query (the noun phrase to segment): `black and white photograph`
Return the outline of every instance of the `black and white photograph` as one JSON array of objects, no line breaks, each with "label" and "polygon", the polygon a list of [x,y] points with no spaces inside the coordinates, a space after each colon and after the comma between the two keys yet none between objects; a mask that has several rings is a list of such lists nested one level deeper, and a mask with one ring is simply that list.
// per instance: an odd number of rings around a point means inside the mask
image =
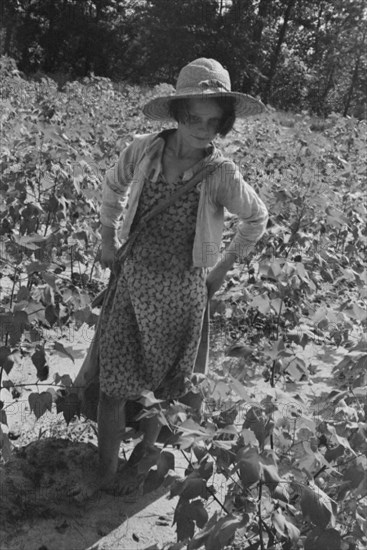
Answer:
[{"label": "black and white photograph", "polygon": [[367,550],[367,132],[367,8],[364,0],[0,0],[0,550]]}]

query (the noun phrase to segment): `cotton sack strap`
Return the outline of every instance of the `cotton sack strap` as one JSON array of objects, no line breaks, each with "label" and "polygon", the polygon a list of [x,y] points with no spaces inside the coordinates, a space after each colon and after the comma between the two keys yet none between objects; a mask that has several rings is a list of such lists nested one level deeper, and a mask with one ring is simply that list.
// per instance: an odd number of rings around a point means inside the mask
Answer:
[{"label": "cotton sack strap", "polygon": [[207,177],[213,173],[223,162],[219,160],[215,160],[212,165],[202,167],[198,172],[176,191],[171,194],[168,198],[162,201],[140,219],[136,226],[120,249],[118,251],[116,255],[116,262],[121,262],[126,256],[130,250],[139,234],[145,227],[147,223],[170,206],[187,193],[205,177]]},{"label": "cotton sack strap", "polygon": [[[135,228],[130,234],[128,238],[116,253],[116,259],[111,274],[110,282],[114,278],[118,276],[119,269],[121,264],[129,253],[137,237],[149,221],[173,204],[180,198],[186,194],[196,185],[202,181],[203,177],[207,177],[215,172],[218,167],[222,165],[223,161],[218,159],[213,161],[211,165],[202,167],[198,172],[176,191],[173,193],[166,199],[162,201],[140,219]],[[92,308],[99,307],[102,303],[108,289],[103,289],[94,299],[91,304]]]}]

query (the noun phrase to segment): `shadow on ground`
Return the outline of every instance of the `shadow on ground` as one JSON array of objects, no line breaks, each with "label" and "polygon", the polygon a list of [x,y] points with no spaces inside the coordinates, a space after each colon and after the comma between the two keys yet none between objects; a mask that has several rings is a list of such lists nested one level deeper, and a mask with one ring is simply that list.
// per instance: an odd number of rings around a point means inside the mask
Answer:
[{"label": "shadow on ground", "polygon": [[[164,496],[169,492],[166,485],[148,494],[129,497],[117,497],[101,492],[82,504],[75,502],[69,493],[81,479],[86,479],[94,473],[97,466],[97,448],[91,443],[72,442],[66,439],[43,439],[32,443],[15,451],[11,461],[0,466],[0,482],[1,486],[0,499],[0,550],[84,550],[93,545],[97,549],[107,548],[123,550],[145,547],[153,543],[160,543],[175,540],[175,534],[172,524],[174,504]],[[98,544],[100,539],[113,532],[112,543]]]}]

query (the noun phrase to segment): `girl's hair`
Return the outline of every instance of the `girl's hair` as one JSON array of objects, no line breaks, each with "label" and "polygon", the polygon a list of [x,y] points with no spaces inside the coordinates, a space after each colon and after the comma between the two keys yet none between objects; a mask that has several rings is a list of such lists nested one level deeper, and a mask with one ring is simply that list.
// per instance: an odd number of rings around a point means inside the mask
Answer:
[{"label": "girl's hair", "polygon": [[[221,137],[225,137],[233,127],[236,119],[235,110],[235,99],[232,97],[224,96],[222,97],[218,97],[210,98],[222,109],[223,113],[217,132]],[[189,102],[188,98],[178,98],[170,101],[169,106],[169,110],[170,116],[176,120],[176,122],[181,122],[185,123],[189,114],[188,110]]]}]

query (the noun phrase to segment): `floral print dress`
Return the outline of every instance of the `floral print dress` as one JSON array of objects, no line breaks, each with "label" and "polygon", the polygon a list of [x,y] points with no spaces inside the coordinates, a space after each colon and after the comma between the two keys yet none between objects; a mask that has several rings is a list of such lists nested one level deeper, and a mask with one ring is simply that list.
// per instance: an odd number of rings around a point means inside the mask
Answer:
[{"label": "floral print dress", "polygon": [[[150,221],[139,235],[129,255],[122,265],[119,276],[109,288],[101,314],[99,345],[100,379],[101,390],[109,396],[129,400],[137,399],[142,390],[151,390],[160,398],[176,398],[184,393],[184,379],[192,373],[200,341],[203,318],[207,300],[206,270],[192,266],[192,249],[194,240],[199,194],[198,188],[194,187],[180,199]],[[157,181],[145,180],[133,226],[148,211],[171,194],[182,181],[169,184],[161,173]]]}]

